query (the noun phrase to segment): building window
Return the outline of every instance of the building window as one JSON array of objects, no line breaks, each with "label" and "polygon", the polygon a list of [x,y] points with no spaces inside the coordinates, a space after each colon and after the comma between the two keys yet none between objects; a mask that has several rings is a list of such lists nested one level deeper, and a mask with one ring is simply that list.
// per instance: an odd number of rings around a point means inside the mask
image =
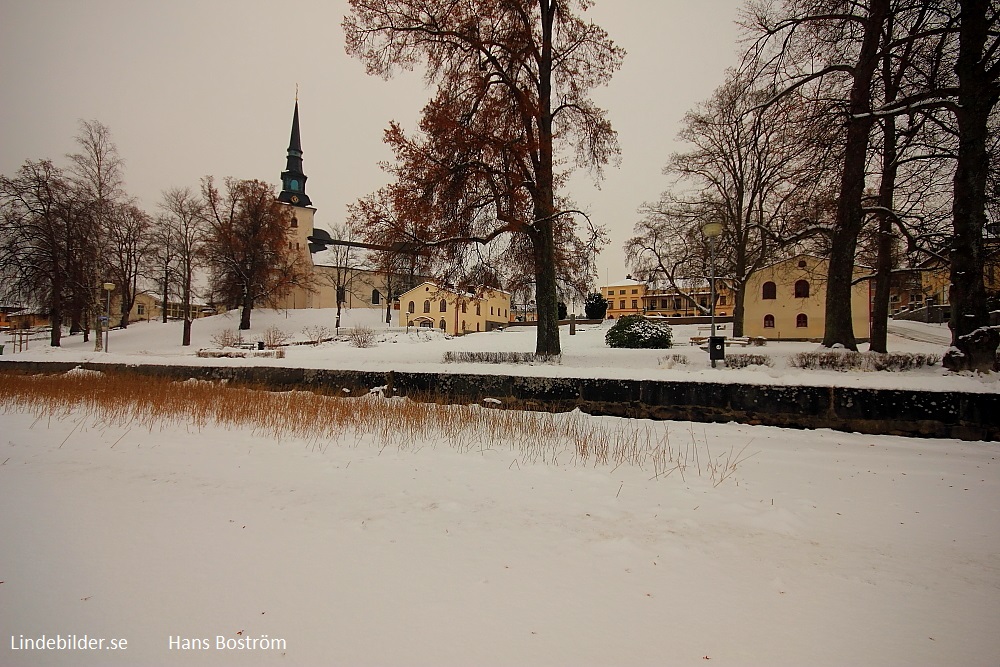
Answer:
[{"label": "building window", "polygon": [[624,310],[625,308],[625,300],[620,300],[619,303],[619,309]]},{"label": "building window", "polygon": [[426,313],[430,313],[431,311],[431,304],[429,300],[425,300],[423,306],[423,312]]},{"label": "building window", "polygon": [[481,316],[481,304],[477,303],[476,306],[476,314],[477,316]]},{"label": "building window", "polygon": [[794,294],[795,298],[809,298],[809,283],[805,280],[797,280],[794,286]]},{"label": "building window", "polygon": [[445,319],[442,318],[439,322],[439,327],[442,331],[446,329],[446,323]]},{"label": "building window", "polygon": [[626,290],[623,289],[619,291],[620,296],[621,295],[625,295],[626,294]]},{"label": "building window", "polygon": [[143,304],[137,304],[137,313],[140,317],[141,316],[145,315],[145,305]]},{"label": "building window", "polygon": [[801,313],[796,316],[796,328],[804,328],[808,327],[808,318],[806,314]]},{"label": "building window", "polygon": [[631,294],[635,295],[638,294],[638,289],[632,289],[631,292]]},{"label": "building window", "polygon": [[674,298],[673,303],[673,308],[676,310],[680,310],[682,307],[682,300],[679,298]]},{"label": "building window", "polygon": [[767,300],[772,300],[776,299],[776,285],[773,281],[768,281],[763,284],[762,289],[762,299]]},{"label": "building window", "polygon": [[704,308],[708,308],[708,299],[705,297],[700,297],[699,300],[700,306]]},{"label": "building window", "polygon": [[799,260],[798,265],[799,268],[805,268],[807,265],[806,261],[804,260]]},{"label": "building window", "polygon": [[374,306],[380,304],[381,296],[377,289],[372,290],[371,302]]},{"label": "building window", "polygon": [[442,312],[447,312],[447,304],[446,299],[441,299],[439,303],[439,311]]},{"label": "building window", "polygon": [[408,304],[407,312],[413,314],[411,313],[415,313],[415,303],[411,300]]},{"label": "building window", "polygon": [[[463,314],[467,313],[467,305],[464,301],[461,305],[461,311]],[[464,326],[463,324],[463,328],[464,330]]]},{"label": "building window", "polygon": [[631,302],[631,307],[632,309],[636,309],[638,308],[638,304],[637,300],[633,299]]},{"label": "building window", "polygon": [[773,315],[769,314],[764,316],[764,328],[766,329],[775,327],[775,320]]},{"label": "building window", "polygon": [[292,217],[291,222],[291,228],[297,228],[298,226],[298,222],[296,217]]},{"label": "building window", "polygon": [[726,305],[726,296],[724,295],[719,295],[718,298],[718,305],[723,306],[721,305]]}]

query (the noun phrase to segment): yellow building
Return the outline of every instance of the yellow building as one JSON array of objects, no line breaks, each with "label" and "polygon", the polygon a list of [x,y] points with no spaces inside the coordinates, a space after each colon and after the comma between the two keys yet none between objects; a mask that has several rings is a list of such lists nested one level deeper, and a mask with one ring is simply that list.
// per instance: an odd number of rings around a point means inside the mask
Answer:
[{"label": "yellow building", "polygon": [[605,317],[609,319],[617,319],[625,315],[634,314],[641,314],[643,310],[643,300],[646,295],[647,287],[646,282],[630,279],[601,288],[602,293],[608,304],[608,308]]},{"label": "yellow building", "polygon": [[[652,286],[640,281],[629,279],[600,289],[608,304],[607,319],[616,319],[624,315],[635,314],[664,317],[692,317],[703,316],[707,313],[697,306],[708,310],[711,297],[711,287],[707,284],[687,291],[683,294],[675,288]],[[727,285],[721,280],[717,280],[716,316],[725,317],[731,313],[733,298]]]},{"label": "yellow building", "polygon": [[[826,281],[828,260],[810,255],[803,254],[767,266],[752,274],[745,287],[744,314],[744,335],[754,337],[762,337],[774,340],[821,340],[824,334],[825,324]],[[854,335],[860,342],[870,338],[869,280],[858,280],[852,287],[851,305]],[[868,275],[870,271],[861,267],[855,267],[855,279]]]},{"label": "yellow building", "polygon": [[498,290],[489,290],[478,296],[440,287],[430,282],[424,282],[400,296],[399,325],[440,329],[452,335],[488,331],[506,326],[510,317],[510,293]]}]

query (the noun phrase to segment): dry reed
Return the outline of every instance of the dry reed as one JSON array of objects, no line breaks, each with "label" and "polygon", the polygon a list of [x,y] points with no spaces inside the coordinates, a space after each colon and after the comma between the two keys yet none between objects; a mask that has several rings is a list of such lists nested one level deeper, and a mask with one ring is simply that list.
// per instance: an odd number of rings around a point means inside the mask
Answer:
[{"label": "dry reed", "polygon": [[654,480],[676,473],[685,478],[689,467],[709,476],[714,485],[734,477],[738,465],[749,457],[732,449],[702,468],[699,450],[709,445],[699,444],[692,430],[691,441],[683,447],[673,447],[668,424],[619,420],[599,420],[579,411],[555,414],[414,401],[404,398],[384,398],[379,391],[357,398],[292,391],[281,392],[201,380],[176,381],[123,374],[103,374],[78,369],[61,375],[31,375],[5,374],[0,387],[0,413],[29,413],[40,419],[63,419],[78,415],[108,425],[152,430],[175,424],[198,430],[215,425],[227,428],[244,428],[279,439],[299,438],[311,449],[324,451],[331,445],[357,447],[366,443],[379,449],[414,450],[439,441],[458,451],[483,454],[493,452],[512,454],[517,464],[532,463],[611,466],[627,465],[650,471]]}]

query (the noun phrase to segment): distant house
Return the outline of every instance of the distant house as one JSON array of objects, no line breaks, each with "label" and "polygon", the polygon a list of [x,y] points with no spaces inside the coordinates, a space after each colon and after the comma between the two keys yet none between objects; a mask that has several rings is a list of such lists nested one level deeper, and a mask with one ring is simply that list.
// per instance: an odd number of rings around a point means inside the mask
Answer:
[{"label": "distant house", "polygon": [[399,326],[420,327],[439,329],[453,335],[493,330],[508,325],[510,316],[510,294],[500,290],[487,290],[480,296],[437,286],[430,282],[424,282],[400,296]]},{"label": "distant house", "polygon": [[34,312],[22,306],[0,306],[0,331],[5,331],[15,329],[25,329],[44,326],[48,326],[50,322],[49,315],[42,313]]},{"label": "distant house", "polygon": [[[826,283],[828,260],[807,254],[802,254],[764,267],[751,275],[745,287],[744,334],[753,337],[762,337],[774,340],[821,340],[825,329]],[[870,339],[869,280],[862,278],[870,273],[868,269],[858,266],[855,270],[855,281],[851,293],[851,307],[854,335],[857,340],[864,341]]]},{"label": "distant house", "polygon": [[[131,310],[129,314],[129,322],[157,320],[162,319],[164,310],[161,299],[147,293],[141,293],[136,296]],[[197,319],[208,316],[218,314],[224,310],[200,300],[193,300],[190,309],[190,319]],[[183,305],[177,301],[168,301],[166,305],[167,318],[173,320],[182,319],[184,315]],[[112,298],[112,322],[116,324],[120,316],[120,299]]]}]

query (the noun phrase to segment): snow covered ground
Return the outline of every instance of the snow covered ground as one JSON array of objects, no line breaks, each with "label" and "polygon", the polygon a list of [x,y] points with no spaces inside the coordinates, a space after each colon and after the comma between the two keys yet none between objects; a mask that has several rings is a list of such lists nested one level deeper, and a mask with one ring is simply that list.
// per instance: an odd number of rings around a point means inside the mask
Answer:
[{"label": "snow covered ground", "polygon": [[[0,413],[0,645],[1,665],[271,665],[996,665],[1000,642],[1000,445],[720,424],[657,422],[562,415],[614,429],[647,429],[687,456],[688,466],[658,477],[649,466],[579,464],[566,454],[547,464],[510,446],[455,448],[447,433],[404,448],[348,431],[322,443],[209,424],[202,428],[167,420],[145,429],[76,412],[52,418],[12,410]],[[908,373],[804,373],[784,366],[789,355],[816,345],[787,343],[751,350],[773,356],[777,368],[751,371],[709,368],[704,352],[687,345],[685,326],[674,331],[689,364],[660,369],[662,353],[603,349],[603,327],[587,327],[576,337],[565,336],[562,365],[448,366],[462,371],[878,385],[996,391],[995,379],[945,376],[939,367]],[[444,350],[533,350],[533,331],[510,330],[453,339],[388,330],[377,347],[361,351],[344,342],[292,347],[285,359],[256,362],[340,368],[440,369]],[[97,355],[76,339],[58,351],[36,344],[13,358],[206,364],[180,345],[177,325],[149,323],[111,332],[111,353]],[[294,334],[314,322],[263,311],[254,315],[254,333],[275,324]],[[716,486],[707,472],[707,461],[743,450],[734,474]],[[236,319],[221,317],[195,323],[195,350]],[[44,635],[46,640],[103,642],[104,649],[30,649]],[[945,345],[892,337],[891,349],[942,353]],[[329,312],[307,312],[329,326]],[[128,641],[125,649],[110,650],[111,639]]]},{"label": "snow covered ground", "polygon": [[[354,326],[367,326],[378,331],[377,346],[360,350],[344,340],[317,345],[288,345],[285,359],[201,359],[194,356],[199,348],[213,348],[212,339],[222,330],[236,331],[239,319],[236,312],[195,321],[193,328],[193,345],[181,347],[181,322],[140,322],[110,333],[110,353],[94,353],[92,342],[84,343],[80,335],[65,338],[61,348],[49,348],[44,340],[32,341],[28,350],[13,355],[13,359],[169,364],[239,365],[250,363],[262,365],[385,371],[396,370],[497,374],[502,373],[543,376],[602,377],[777,384],[801,384],[987,392],[1000,391],[1000,380],[996,376],[952,375],[938,365],[904,373],[870,372],[805,371],[788,366],[788,359],[799,352],[821,349],[815,342],[769,342],[765,347],[727,347],[727,354],[763,354],[771,358],[773,366],[736,369],[710,366],[707,352],[688,343],[691,336],[705,335],[696,325],[673,326],[674,348],[670,350],[632,350],[607,348],[603,340],[609,324],[579,326],[576,336],[570,336],[568,325],[561,328],[563,355],[560,364],[442,364],[445,351],[535,351],[535,329],[526,326],[450,339],[435,331],[385,327],[384,312],[364,309],[345,310],[341,333]],[[244,332],[245,341],[256,340],[270,327],[276,327],[296,340],[308,340],[304,329],[324,326],[333,334],[334,309],[278,311],[254,310],[251,332]],[[895,321],[891,329],[909,337],[890,334],[889,351],[944,354],[951,338],[947,326]],[[681,354],[688,363],[663,362],[665,357]],[[12,347],[8,343],[5,359]]]}]

